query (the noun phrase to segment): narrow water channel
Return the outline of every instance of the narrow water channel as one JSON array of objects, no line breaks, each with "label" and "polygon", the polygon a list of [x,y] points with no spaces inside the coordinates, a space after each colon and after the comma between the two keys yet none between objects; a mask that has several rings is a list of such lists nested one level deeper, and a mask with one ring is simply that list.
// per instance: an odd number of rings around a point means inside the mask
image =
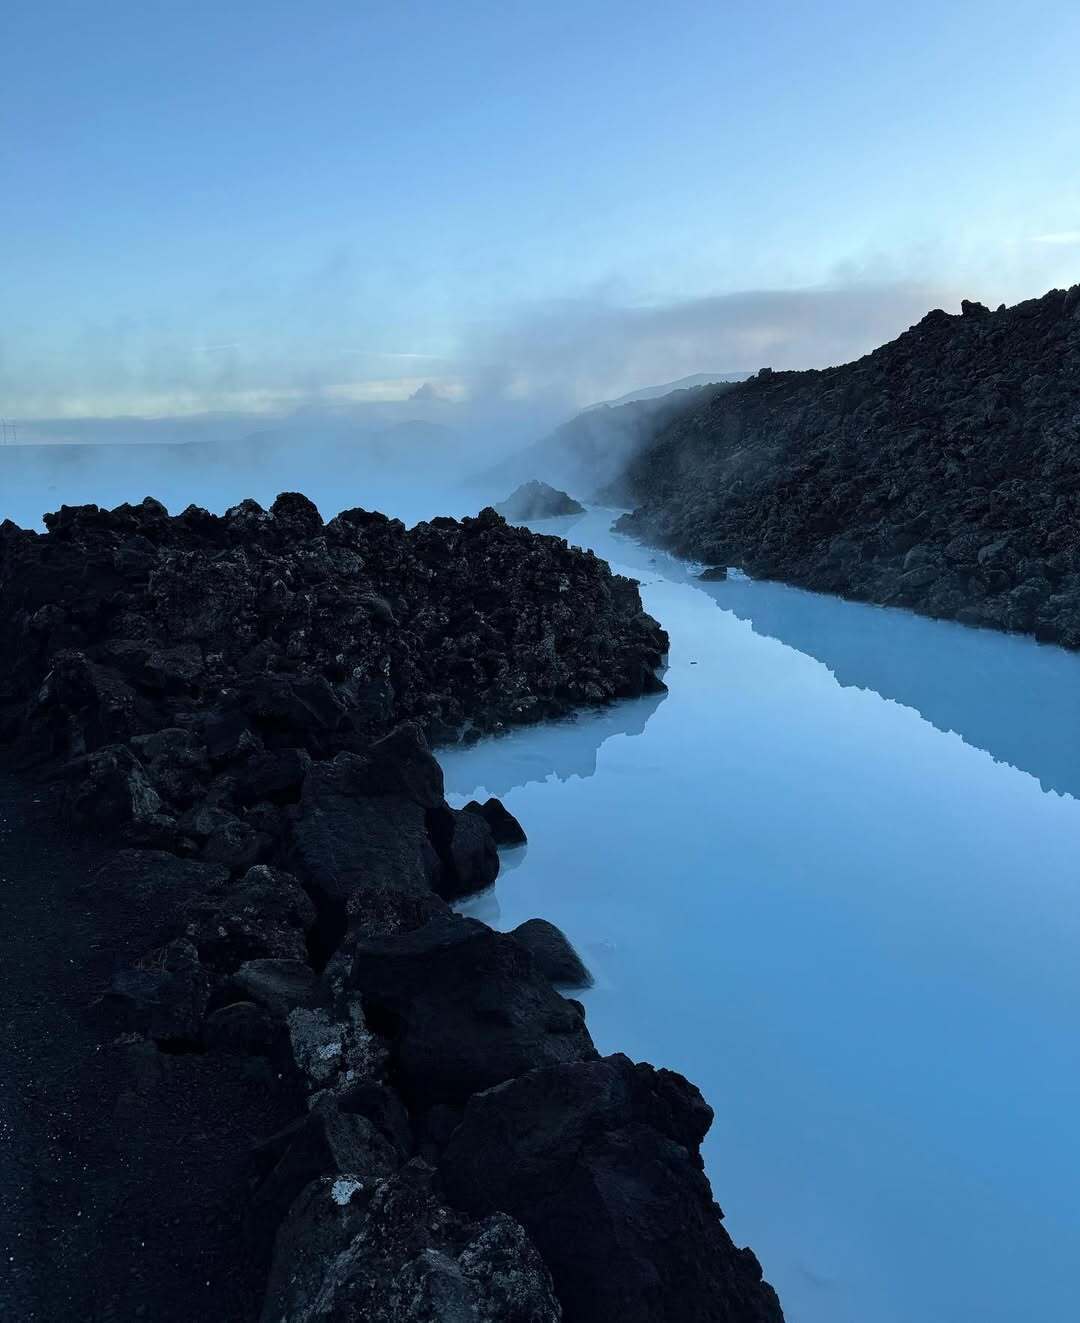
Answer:
[{"label": "narrow water channel", "polygon": [[596,1044],[684,1071],[717,1110],[705,1157],[733,1236],[755,1247],[793,1323],[1006,1323],[1080,1316],[1075,1260],[1080,1242],[1080,1047],[1076,1030],[1080,988],[1080,658],[1036,643],[745,580],[700,585],[685,565],[609,533],[612,512],[597,509],[580,518],[534,525],[592,549],[641,581],[646,607],[672,635],[667,695],[440,753],[453,802],[496,793],[527,827],[529,846],[506,857],[499,883],[467,908],[501,929],[538,914],[564,927],[597,979],[584,998]]}]

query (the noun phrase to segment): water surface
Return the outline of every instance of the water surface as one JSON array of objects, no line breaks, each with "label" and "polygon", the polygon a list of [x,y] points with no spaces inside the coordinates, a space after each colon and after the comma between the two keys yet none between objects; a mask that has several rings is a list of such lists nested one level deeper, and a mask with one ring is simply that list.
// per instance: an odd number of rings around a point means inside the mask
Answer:
[{"label": "water surface", "polygon": [[1080,1064],[1075,1028],[1080,940],[1080,758],[1075,754],[1080,658],[1022,640],[745,580],[699,585],[684,565],[608,533],[611,511],[592,511],[582,519],[536,525],[594,549],[642,581],[645,604],[672,635],[667,695],[440,754],[454,802],[494,792],[522,819],[531,840],[470,910],[502,929],[539,914],[563,926],[590,964],[598,984],[584,996],[597,1046],[683,1070],[717,1110],[705,1155],[733,1236],[757,1249],[793,1323],[999,1323],[1080,1316],[1077,1282]]}]

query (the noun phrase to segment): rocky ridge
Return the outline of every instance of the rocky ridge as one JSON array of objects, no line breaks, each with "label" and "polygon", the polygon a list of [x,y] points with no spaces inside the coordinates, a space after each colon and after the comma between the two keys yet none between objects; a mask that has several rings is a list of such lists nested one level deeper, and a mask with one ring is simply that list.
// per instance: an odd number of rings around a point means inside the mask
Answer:
[{"label": "rocky ridge", "polygon": [[[506,525],[497,514],[405,526],[359,510],[324,523],[308,500],[288,493],[267,510],[247,501],[219,518],[193,508],[173,518],[159,505],[61,508],[42,535],[0,524],[0,737],[19,762],[58,785],[67,822],[104,848],[86,898],[114,959],[89,1012],[107,1070],[127,1079],[116,1106],[118,1159],[143,1189],[152,1171],[157,1255],[136,1270],[118,1232],[102,1243],[103,1317],[230,1318],[534,1323],[675,1320],[780,1320],[780,1308],[753,1255],[730,1242],[704,1176],[699,1148],[712,1112],[683,1077],[595,1052],[581,1006],[551,984],[588,978],[557,930],[535,926],[519,940],[454,913],[447,902],[495,880],[499,844],[523,840],[521,828],[497,801],[450,809],[428,738],[443,741],[655,689],[667,636],[642,610],[636,587],[590,554]],[[188,1264],[204,1260],[207,1239],[240,1236],[234,1284],[210,1302]],[[237,1155],[237,1131],[272,1114],[290,1119]],[[486,1157],[496,1136],[504,1148],[497,1177]]]},{"label": "rocky ridge", "polygon": [[738,565],[753,575],[977,625],[1027,633],[1072,648],[1080,647],[1080,285],[995,311],[965,300],[960,316],[934,310],[903,335],[856,362],[819,371],[762,373],[695,404],[661,426],[628,465],[620,483],[625,502],[639,507],[619,521],[620,529],[711,565]]}]

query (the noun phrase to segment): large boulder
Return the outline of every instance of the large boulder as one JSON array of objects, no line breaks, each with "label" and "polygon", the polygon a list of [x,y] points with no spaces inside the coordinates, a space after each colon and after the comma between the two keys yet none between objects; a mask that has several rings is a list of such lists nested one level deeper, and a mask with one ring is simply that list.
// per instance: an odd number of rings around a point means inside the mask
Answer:
[{"label": "large boulder", "polygon": [[584,513],[586,508],[567,493],[538,480],[532,480],[521,484],[506,500],[493,507],[505,518],[514,522],[524,522]]},{"label": "large boulder", "polygon": [[363,997],[369,1021],[389,1038],[396,1075],[406,1096],[424,1103],[461,1102],[473,1093],[542,1065],[580,1061],[596,1056],[580,1006],[558,995],[519,943],[473,919],[448,913],[411,932],[357,940],[353,948],[351,984]]},{"label": "large boulder", "polygon": [[429,1167],[414,1161],[393,1178],[377,1184],[372,1193],[361,1179],[347,1172],[309,1186],[296,1202],[279,1232],[262,1323],[353,1323],[361,1319],[368,1323],[559,1323],[562,1313],[552,1289],[551,1277],[522,1227],[503,1213],[474,1222],[442,1205]]},{"label": "large boulder", "polygon": [[220,972],[230,972],[246,961],[265,958],[277,958],[301,961],[307,958],[307,935],[315,924],[316,915],[312,901],[290,873],[259,864],[221,892],[193,899],[187,907],[183,931],[194,942],[204,963]]},{"label": "large boulder", "polygon": [[475,800],[468,802],[464,807],[465,811],[479,814],[487,822],[497,846],[518,846],[526,843],[527,836],[519,821],[509,812],[498,798],[492,797],[481,803]]},{"label": "large boulder", "polygon": [[375,774],[369,760],[350,753],[341,753],[332,761],[313,765],[305,779],[298,816],[294,829],[294,847],[298,868],[310,885],[329,901],[344,905],[352,891],[374,885],[410,890],[428,890],[437,863],[428,837],[425,807],[413,796],[400,793],[371,793]]},{"label": "large boulder", "polygon": [[500,1210],[520,1220],[550,1268],[567,1323],[782,1323],[780,1306],[751,1251],[735,1248],[723,1225],[702,1167],[699,1148],[713,1116],[697,1089],[678,1075],[617,1056],[535,1070],[471,1098],[439,1166],[451,1201],[476,1216]]},{"label": "large boulder", "polygon": [[519,925],[509,934],[529,952],[544,975],[556,986],[586,987],[592,984],[592,978],[577,952],[561,930],[547,920],[534,918]]}]

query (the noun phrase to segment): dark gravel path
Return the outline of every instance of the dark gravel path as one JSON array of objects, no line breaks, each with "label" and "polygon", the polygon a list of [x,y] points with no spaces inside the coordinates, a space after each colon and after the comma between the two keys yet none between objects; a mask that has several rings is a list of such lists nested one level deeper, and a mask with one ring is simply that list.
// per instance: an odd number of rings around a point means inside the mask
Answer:
[{"label": "dark gravel path", "polygon": [[238,1323],[256,1316],[264,1269],[247,1254],[240,1225],[251,1143],[288,1123],[300,1106],[267,1076],[265,1063],[158,1053],[152,1046],[112,1040],[93,1026],[86,1008],[107,983],[115,956],[106,935],[117,926],[96,903],[91,881],[97,853],[64,838],[48,793],[0,769],[0,1319],[5,1323],[60,1323],[64,1320],[219,1320]]}]

